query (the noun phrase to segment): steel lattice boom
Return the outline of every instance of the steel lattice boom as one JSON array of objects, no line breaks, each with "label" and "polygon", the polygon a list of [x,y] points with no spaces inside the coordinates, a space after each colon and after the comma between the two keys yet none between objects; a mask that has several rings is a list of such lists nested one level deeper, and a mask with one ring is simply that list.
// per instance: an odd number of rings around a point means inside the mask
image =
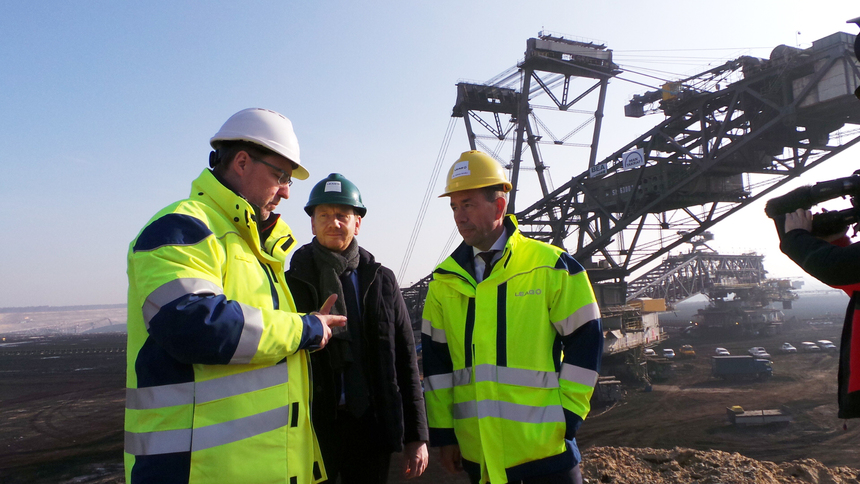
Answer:
[{"label": "steel lattice boom", "polygon": [[[638,117],[655,109],[663,111],[665,119],[600,162],[596,161],[608,81],[622,72],[612,61],[612,51],[599,44],[546,35],[528,40],[525,59],[517,66],[485,84],[459,83],[452,116],[463,118],[471,149],[486,150],[510,170],[514,188],[508,210],[516,215],[524,234],[565,248],[588,268],[593,282],[614,280],[623,295],[624,278],[680,246],[701,236],[716,223],[860,141],[860,104],[852,93],[860,82],[860,68],[852,53],[853,35],[840,32],[816,41],[807,50],[778,46],[767,60],[745,56],[686,79],[664,85],[662,89],[634,97],[625,114]],[[566,153],[553,162],[567,167],[578,158],[567,154],[572,150],[588,149],[586,170],[553,189],[544,155]],[[535,171],[542,197],[523,210],[516,211],[517,190],[522,190],[521,170]],[[427,284],[427,278],[403,292],[417,299]],[[628,153],[639,152],[640,163],[629,163]],[[505,144],[511,147],[509,159],[499,152]],[[550,100],[548,105],[538,104],[539,97]],[[524,161],[530,157],[534,167],[526,167]]]},{"label": "steel lattice boom", "polygon": [[[524,234],[562,246],[573,236],[575,258],[585,262],[595,255],[606,260],[613,271],[605,271],[605,278],[622,277],[642,267],[793,178],[860,141],[860,130],[846,131],[844,125],[860,123],[860,103],[851,95],[860,78],[860,70],[850,51],[854,36],[840,32],[815,42],[811,49],[776,49],[770,60],[744,57],[720,67],[722,71],[736,71],[742,79],[714,92],[686,88],[690,81],[663,88],[660,108],[668,115],[664,121],[518,214]],[[645,164],[632,168],[624,168],[623,154],[640,148]],[[713,69],[702,75],[713,76]]]},{"label": "steel lattice boom", "polygon": [[758,285],[765,280],[765,271],[763,265],[763,256],[753,254],[735,255],[727,255],[703,253],[689,253],[676,256],[667,257],[661,265],[639,278],[628,283],[628,300],[642,297],[666,299],[667,304],[675,304],[695,295],[708,292],[711,288],[728,285]]}]

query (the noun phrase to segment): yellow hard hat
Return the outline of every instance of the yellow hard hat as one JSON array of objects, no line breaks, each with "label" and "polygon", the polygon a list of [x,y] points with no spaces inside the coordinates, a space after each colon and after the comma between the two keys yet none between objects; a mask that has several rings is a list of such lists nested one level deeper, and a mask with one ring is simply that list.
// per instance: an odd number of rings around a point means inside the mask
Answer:
[{"label": "yellow hard hat", "polygon": [[454,192],[492,186],[503,185],[503,191],[508,192],[512,189],[512,185],[508,180],[502,165],[490,156],[480,151],[474,150],[462,153],[460,157],[452,166],[447,174],[445,192],[438,197],[449,196]]}]

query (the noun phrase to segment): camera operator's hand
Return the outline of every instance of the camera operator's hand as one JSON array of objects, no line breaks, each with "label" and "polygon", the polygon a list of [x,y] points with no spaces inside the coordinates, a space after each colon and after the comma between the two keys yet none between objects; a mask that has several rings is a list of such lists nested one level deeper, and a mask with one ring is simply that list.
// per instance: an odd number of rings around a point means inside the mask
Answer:
[{"label": "camera operator's hand", "polygon": [[793,230],[800,229],[806,230],[808,232],[812,232],[812,219],[813,217],[811,211],[802,209],[798,209],[794,212],[788,213],[785,216],[784,232],[787,233]]},{"label": "camera operator's hand", "polygon": [[[796,229],[802,229],[812,233],[813,229],[813,215],[809,210],[799,209],[794,212],[785,215],[785,224],[784,232],[786,233]],[[818,235],[819,238],[828,242],[832,242],[840,239],[846,235],[849,227],[847,225],[844,229],[838,232],[826,235]]]}]

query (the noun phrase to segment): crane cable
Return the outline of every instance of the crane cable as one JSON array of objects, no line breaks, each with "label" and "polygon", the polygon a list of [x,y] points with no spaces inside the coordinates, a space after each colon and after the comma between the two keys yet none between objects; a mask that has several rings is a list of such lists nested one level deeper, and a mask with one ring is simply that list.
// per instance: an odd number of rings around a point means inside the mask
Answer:
[{"label": "crane cable", "polygon": [[[397,279],[402,282],[416,244],[427,209],[430,197],[435,187],[453,132],[456,118],[451,117],[432,173],[422,203],[421,207],[410,237]],[[513,77],[516,67],[512,67],[501,73],[485,84],[496,85],[506,84]],[[457,231],[455,228],[445,245],[436,265],[440,263],[448,253],[456,237]],[[654,86],[615,76],[620,80],[654,89],[659,89]],[[564,76],[550,77],[548,85],[557,84]],[[660,80],[664,80],[658,77],[630,70],[633,74]],[[531,94],[539,89],[539,86],[532,88]]]},{"label": "crane cable", "polygon": [[427,186],[421,206],[400,268],[397,279],[402,282],[418,238],[419,233],[425,216],[431,195],[433,192],[441,169],[442,163],[446,156],[447,150],[453,134],[456,118],[451,116],[434,168]]},{"label": "crane cable", "polygon": [[456,226],[452,231],[446,244],[441,252],[439,257],[436,262],[437,267],[441,262],[447,258],[451,251],[451,247],[452,247],[459,232]]}]

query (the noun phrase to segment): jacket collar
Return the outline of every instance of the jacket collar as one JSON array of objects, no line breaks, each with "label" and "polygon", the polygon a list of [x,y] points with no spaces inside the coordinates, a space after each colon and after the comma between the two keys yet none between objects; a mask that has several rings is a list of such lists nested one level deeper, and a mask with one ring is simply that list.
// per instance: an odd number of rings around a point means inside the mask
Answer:
[{"label": "jacket collar", "polygon": [[295,248],[295,241],[290,228],[284,221],[279,218],[265,242],[261,243],[258,229],[256,212],[251,204],[219,181],[209,169],[204,169],[201,174],[192,184],[190,199],[200,201],[217,207],[225,216],[244,240],[255,250],[265,250],[266,255],[272,256],[279,260],[284,261],[288,252]]},{"label": "jacket collar", "polygon": [[[474,271],[474,253],[473,248],[462,241],[455,251],[435,269],[433,275],[435,280],[445,280],[452,283],[457,280],[463,281],[472,287],[472,293],[477,283],[472,275]],[[506,215],[503,221],[508,236],[502,256],[498,263],[505,267],[522,236],[518,228],[518,224],[514,215]]]}]

